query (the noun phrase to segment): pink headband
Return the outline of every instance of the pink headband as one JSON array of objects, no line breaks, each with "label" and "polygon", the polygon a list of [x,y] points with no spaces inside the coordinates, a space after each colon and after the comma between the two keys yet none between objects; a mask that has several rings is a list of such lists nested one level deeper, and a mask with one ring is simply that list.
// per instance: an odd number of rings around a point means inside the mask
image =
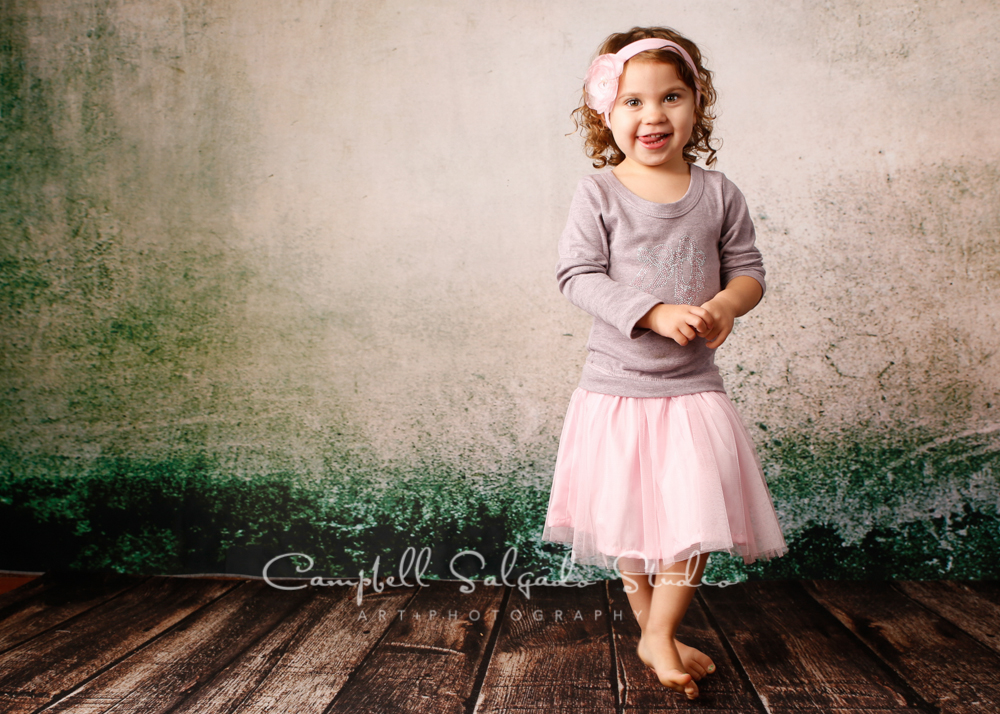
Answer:
[{"label": "pink headband", "polygon": [[618,88],[618,79],[623,71],[625,62],[643,51],[666,48],[680,55],[691,70],[695,80],[696,94],[696,105],[700,104],[700,91],[699,74],[696,66],[688,52],[675,42],[658,38],[647,38],[629,44],[616,53],[600,55],[592,62],[585,79],[586,104],[596,112],[603,114],[608,124],[610,111],[617,96]]}]

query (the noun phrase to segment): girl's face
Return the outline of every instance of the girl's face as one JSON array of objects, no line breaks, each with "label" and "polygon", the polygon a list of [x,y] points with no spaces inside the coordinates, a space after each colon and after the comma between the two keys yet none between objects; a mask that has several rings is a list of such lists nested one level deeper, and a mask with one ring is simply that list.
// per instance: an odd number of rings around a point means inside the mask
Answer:
[{"label": "girl's face", "polygon": [[610,127],[616,143],[626,157],[624,163],[630,161],[651,168],[659,167],[677,171],[686,170],[682,152],[691,137],[694,125],[695,105],[694,93],[679,77],[673,64],[660,62],[631,60],[626,65],[619,81],[618,93],[610,114]]}]

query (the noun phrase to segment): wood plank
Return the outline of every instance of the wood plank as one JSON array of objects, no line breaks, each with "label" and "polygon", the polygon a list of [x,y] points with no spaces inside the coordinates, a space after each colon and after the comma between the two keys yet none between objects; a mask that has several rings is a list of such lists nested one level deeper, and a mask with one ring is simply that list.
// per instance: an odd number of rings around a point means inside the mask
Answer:
[{"label": "wood plank", "polygon": [[[642,662],[636,651],[641,634],[641,630],[632,612],[622,579],[607,581],[608,595],[612,613],[624,613],[622,618],[612,618],[612,626],[621,692],[621,711],[627,714],[650,712],[695,710],[707,714],[757,714],[765,711],[738,661],[734,660],[709,621],[702,601],[695,596],[678,631],[677,639],[701,650],[711,657],[716,666],[715,672],[707,675],[698,682],[699,696],[694,702],[662,685],[653,671]],[[710,587],[704,583],[699,590]]]},{"label": "wood plank", "polygon": [[[770,713],[814,711],[826,713],[837,710],[860,711],[925,711],[929,709],[905,682],[858,641],[841,622],[821,606],[795,581],[763,581],[703,589],[700,596],[748,677],[759,698]],[[844,583],[864,593],[871,584]]]},{"label": "wood plank", "polygon": [[43,710],[47,712],[71,711],[75,714],[92,714],[113,710],[116,714],[166,712],[196,691],[243,652],[309,599],[308,592],[279,590],[262,581],[229,582],[221,581],[192,582],[184,579],[156,578],[184,586],[190,591],[216,588],[225,594],[187,616],[158,638],[88,681]]},{"label": "wood plank", "polygon": [[289,617],[223,669],[211,680],[171,711],[175,714],[191,712],[293,712],[297,714],[322,713],[389,627],[398,619],[397,610],[403,608],[416,592],[416,588],[385,588],[382,593],[364,591],[360,608],[356,602],[356,588],[344,586],[312,587],[311,597]]},{"label": "wood plank", "polygon": [[464,714],[473,691],[476,677],[495,627],[504,596],[504,588],[485,586],[479,582],[472,593],[460,592],[463,583],[439,581],[421,589],[400,615],[396,616],[382,640],[334,701],[329,714],[399,712],[437,714]]},{"label": "wood plank", "polygon": [[0,655],[0,708],[7,713],[28,712],[59,698],[65,692],[125,657],[213,599],[235,586],[223,583],[191,583],[168,578],[148,578],[136,586],[71,618]]},{"label": "wood plank", "polygon": [[1000,654],[1000,591],[996,583],[941,581],[900,581],[895,584],[897,589],[932,610],[959,627],[982,644]]},{"label": "wood plank", "polygon": [[994,603],[1000,603],[1000,580],[978,580],[976,581],[961,581],[968,587],[974,590],[982,596],[987,598]]},{"label": "wood plank", "polygon": [[948,620],[911,599],[891,582],[868,582],[860,589],[856,583],[821,580],[802,583],[808,592],[906,681],[926,701],[946,712],[954,713],[1000,711],[1000,656]]},{"label": "wood plank", "polygon": [[558,714],[616,711],[618,686],[612,657],[608,602],[603,582],[583,587],[537,587],[530,590],[530,600],[517,589],[512,589],[504,611],[498,614],[502,619],[496,642],[475,707],[476,714],[503,712]]},{"label": "wood plank", "polygon": [[[1000,712],[996,674],[1000,669],[997,647],[1000,586],[981,582],[767,582],[700,588],[678,636],[712,655],[718,669],[699,683],[703,695],[694,703],[662,687],[634,654],[639,632],[619,580],[584,588],[535,587],[529,600],[520,593],[478,585],[475,594],[458,594],[457,583],[435,583],[415,594],[400,588],[365,594],[363,607],[370,621],[359,621],[353,589],[312,587],[297,595],[276,590],[261,582],[112,577],[102,581],[75,575],[67,579],[41,577],[18,597],[0,601],[0,634],[29,627],[28,637],[0,656],[0,711],[44,711],[189,712],[199,711],[264,712],[466,711],[474,698],[476,712],[656,711],[749,712],[757,693],[769,712]],[[426,618],[431,609],[482,612],[479,622]],[[380,608],[387,612],[382,622],[370,617]]]},{"label": "wood plank", "polygon": [[0,597],[0,654],[70,619],[119,595],[130,588],[137,587],[148,578],[115,574],[65,574],[48,574]]}]

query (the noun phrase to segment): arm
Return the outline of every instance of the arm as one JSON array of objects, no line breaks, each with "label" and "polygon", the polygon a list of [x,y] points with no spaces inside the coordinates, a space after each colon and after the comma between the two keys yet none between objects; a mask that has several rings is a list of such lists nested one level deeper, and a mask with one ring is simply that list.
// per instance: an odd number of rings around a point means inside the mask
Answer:
[{"label": "arm", "polygon": [[646,292],[613,280],[607,273],[610,262],[610,250],[607,231],[603,222],[600,192],[591,181],[583,180],[578,186],[571,205],[569,217],[559,242],[559,261],[556,268],[556,275],[560,290],[573,304],[600,319],[614,326],[628,338],[635,339],[647,332],[636,324],[659,300]]},{"label": "arm", "polygon": [[747,313],[758,304],[763,294],[763,288],[757,280],[745,275],[740,275],[733,278],[719,294],[712,300],[728,302],[735,318]]},{"label": "arm", "polygon": [[714,325],[704,332],[699,332],[708,342],[707,346],[713,349],[721,345],[731,332],[735,318],[744,315],[758,304],[766,289],[765,274],[761,252],[755,247],[755,232],[744,197],[734,185],[727,182],[724,193],[726,215],[720,240],[720,271],[724,289],[701,306],[712,313]]},{"label": "arm", "polygon": [[746,313],[756,305],[762,297],[765,289],[763,260],[755,245],[755,232],[744,197],[735,185],[727,180],[723,185],[722,198],[723,220],[719,242],[720,280],[724,288],[709,301],[699,306],[656,304],[636,325],[640,327],[648,327],[684,346],[697,335],[706,339],[708,347],[713,349],[721,345],[732,331],[735,318]]},{"label": "arm", "polygon": [[744,196],[734,184],[726,180],[723,188],[724,220],[719,243],[720,257],[720,275],[723,288],[728,290],[737,276],[748,276],[755,279],[760,290],[756,301],[749,305],[744,305],[737,315],[739,317],[755,307],[766,291],[765,272],[762,256],[755,244],[755,231]]}]

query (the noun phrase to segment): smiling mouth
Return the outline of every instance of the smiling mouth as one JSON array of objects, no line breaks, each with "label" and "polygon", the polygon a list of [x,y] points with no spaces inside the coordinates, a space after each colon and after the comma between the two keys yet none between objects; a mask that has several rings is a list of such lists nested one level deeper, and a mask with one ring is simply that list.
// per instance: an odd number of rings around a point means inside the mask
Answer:
[{"label": "smiling mouth", "polygon": [[668,133],[657,133],[637,137],[641,144],[647,148],[652,149],[663,147],[672,134]]}]

